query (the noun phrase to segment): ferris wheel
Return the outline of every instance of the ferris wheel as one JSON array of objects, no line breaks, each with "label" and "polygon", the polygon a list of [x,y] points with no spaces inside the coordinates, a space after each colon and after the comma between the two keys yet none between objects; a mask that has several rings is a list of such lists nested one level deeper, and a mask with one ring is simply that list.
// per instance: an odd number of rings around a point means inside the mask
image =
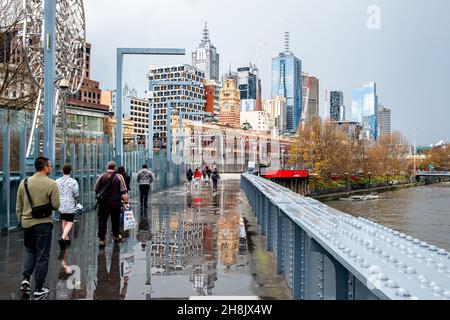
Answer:
[{"label": "ferris wheel", "polygon": [[[55,85],[57,86],[56,97],[56,110],[55,114],[56,120],[60,116],[65,114],[64,105],[64,96],[62,90],[66,94],[76,94],[82,85],[86,70],[86,30],[83,0],[57,0],[56,5],[55,68]],[[44,36],[44,0],[23,0],[24,15],[23,34],[23,45],[24,55],[31,75],[39,90],[27,152],[27,157],[30,156],[32,147],[35,128],[41,126],[43,122],[43,115],[42,108],[43,104],[44,72],[44,48],[47,44],[47,40]],[[58,81],[64,81],[64,86],[58,87]]]}]

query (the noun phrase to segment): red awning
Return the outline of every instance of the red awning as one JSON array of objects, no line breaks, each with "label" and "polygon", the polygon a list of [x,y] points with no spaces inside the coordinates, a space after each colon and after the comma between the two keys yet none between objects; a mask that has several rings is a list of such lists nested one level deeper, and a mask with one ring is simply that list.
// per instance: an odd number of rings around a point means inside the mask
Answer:
[{"label": "red awning", "polygon": [[309,174],[308,170],[267,170],[262,176],[269,179],[274,178],[281,178],[285,179],[292,178],[308,178]]}]

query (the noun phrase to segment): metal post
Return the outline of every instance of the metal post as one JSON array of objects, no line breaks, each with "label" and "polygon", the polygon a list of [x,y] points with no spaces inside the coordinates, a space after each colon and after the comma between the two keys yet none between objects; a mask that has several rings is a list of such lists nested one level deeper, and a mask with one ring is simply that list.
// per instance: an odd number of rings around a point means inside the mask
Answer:
[{"label": "metal post", "polygon": [[[54,84],[55,70],[55,46],[56,4],[56,0],[46,0],[44,3],[44,60],[44,145],[44,156],[48,157],[53,166],[55,163],[55,119],[54,115],[55,107],[55,88]],[[54,176],[54,171],[51,175]]]},{"label": "metal post", "polygon": [[71,161],[70,162],[72,169],[72,178],[76,177],[75,176],[76,164],[76,153],[75,144],[71,144],[70,147],[70,157]]},{"label": "metal post", "polygon": [[26,139],[26,128],[21,128],[20,131],[20,178],[23,180],[26,176],[26,154],[27,150]]},{"label": "metal post", "polygon": [[34,134],[35,135],[34,140],[35,147],[34,148],[34,159],[37,159],[39,156],[40,151],[39,148],[39,130],[40,129],[36,128]]},{"label": "metal post", "polygon": [[3,145],[3,158],[2,167],[3,173],[2,196],[2,211],[6,216],[6,226],[0,226],[0,230],[5,228],[8,229],[10,228],[10,171],[10,128],[9,123],[3,127],[3,133],[2,131],[3,139],[2,143]]},{"label": "metal post", "polygon": [[171,101],[167,101],[166,106],[166,157],[168,164],[171,160],[171,114],[171,110],[172,104],[171,106]]},{"label": "metal post", "polygon": [[116,144],[116,159],[115,159],[117,166],[122,166],[123,146],[123,121],[122,98],[123,100],[122,93],[123,95],[122,88],[122,83],[123,61],[123,55],[119,48],[117,51],[117,65],[116,74],[117,78],[116,83],[116,115],[117,121]]},{"label": "metal post", "polygon": [[64,144],[61,144],[60,150],[61,154],[60,159],[60,169],[61,171],[66,163],[66,144],[62,143]]},{"label": "metal post", "polygon": [[[149,108],[148,131],[148,147],[147,145],[148,151],[148,158],[147,165],[151,168],[153,165],[153,152],[154,144],[153,146],[154,132],[154,116],[153,101],[153,97],[152,97],[148,100]],[[150,82],[150,92],[153,92],[153,86]]]}]

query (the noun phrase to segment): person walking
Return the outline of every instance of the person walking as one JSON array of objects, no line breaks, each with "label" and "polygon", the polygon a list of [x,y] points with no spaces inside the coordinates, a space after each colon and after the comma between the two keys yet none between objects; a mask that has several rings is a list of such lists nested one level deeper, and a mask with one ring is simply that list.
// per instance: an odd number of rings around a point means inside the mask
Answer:
[{"label": "person walking", "polygon": [[151,187],[152,182],[156,179],[152,171],[149,169],[147,164],[143,164],[143,169],[139,172],[137,177],[137,181],[139,185],[140,195],[140,206],[146,208],[148,207],[148,197]]},{"label": "person walking", "polygon": [[208,166],[206,166],[206,172],[208,179],[209,182],[211,179],[212,171],[210,167]]},{"label": "person walking", "polygon": [[189,187],[191,187],[194,174],[191,168],[189,166],[189,168],[186,174],[186,177],[188,181],[189,185]]},{"label": "person walking", "polygon": [[30,280],[33,272],[36,284],[35,290],[33,295],[35,299],[41,299],[49,293],[49,289],[43,286],[47,275],[51,245],[53,224],[52,215],[52,210],[58,210],[60,205],[60,196],[56,182],[48,177],[50,175],[52,166],[49,159],[44,157],[39,157],[35,161],[36,174],[20,183],[17,195],[16,204],[16,211],[17,217],[23,228],[24,236],[25,255],[24,259],[23,280],[20,285],[20,291],[28,294],[31,290]]},{"label": "person walking", "polygon": [[220,177],[219,173],[217,169],[213,169],[215,170],[212,173],[211,178],[213,182],[213,189],[217,191],[218,181],[220,178]]},{"label": "person walking", "polygon": [[195,185],[197,189],[198,185],[200,182],[202,175],[202,174],[199,169],[200,168],[197,168],[194,174],[195,184]]},{"label": "person walking", "polygon": [[118,168],[117,171],[118,174],[122,175],[123,178],[125,182],[125,184],[127,188],[128,194],[131,190],[130,185],[131,181],[131,177],[127,175],[127,174],[124,167],[122,166]]},{"label": "person walking", "polygon": [[65,250],[67,246],[71,244],[71,241],[68,236],[73,226],[75,212],[77,211],[77,204],[79,196],[79,187],[78,182],[74,179],[70,177],[71,172],[72,168],[70,164],[65,164],[63,168],[63,177],[56,180],[56,181],[60,195],[60,206],[59,210],[61,214],[61,219],[62,235],[59,241],[60,249]]},{"label": "person walking", "polygon": [[120,242],[122,238],[120,234],[120,221],[122,205],[122,201],[123,199],[125,209],[129,208],[128,202],[129,202],[127,189],[125,181],[122,175],[116,173],[116,163],[112,161],[107,164],[107,172],[101,175],[97,180],[95,186],[95,191],[98,204],[98,228],[99,246],[104,248],[106,244],[105,241],[107,229],[107,222],[109,217],[111,217],[112,230],[114,242],[116,243]]}]

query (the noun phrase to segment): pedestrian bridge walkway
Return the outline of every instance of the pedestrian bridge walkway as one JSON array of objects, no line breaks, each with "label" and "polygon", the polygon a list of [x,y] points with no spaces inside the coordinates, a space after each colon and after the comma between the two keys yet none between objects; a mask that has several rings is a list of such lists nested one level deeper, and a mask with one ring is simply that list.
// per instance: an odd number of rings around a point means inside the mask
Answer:
[{"label": "pedestrian bridge walkway", "polygon": [[[239,185],[239,176],[224,176],[220,184],[216,193],[206,181],[198,188],[185,186],[177,187],[153,195],[148,209],[139,209],[137,199],[131,201],[137,221],[136,229],[124,233],[124,242],[115,246],[111,238],[107,238],[107,246],[103,251],[98,248],[96,212],[90,212],[77,219],[71,236],[72,245],[61,255],[57,240],[60,233],[60,223],[55,224],[47,283],[51,291],[47,299],[65,300],[74,299],[134,299],[199,299],[230,296],[253,298],[257,297],[272,298],[290,298],[290,293],[281,276],[276,276],[275,270],[268,270],[273,276],[265,282],[258,281],[252,258],[254,247],[248,245],[243,213],[247,212],[251,218],[251,210]],[[22,233],[18,230],[0,238],[0,299],[19,299],[23,297],[19,289],[21,277],[23,246]],[[282,294],[272,292],[278,288]]]}]

